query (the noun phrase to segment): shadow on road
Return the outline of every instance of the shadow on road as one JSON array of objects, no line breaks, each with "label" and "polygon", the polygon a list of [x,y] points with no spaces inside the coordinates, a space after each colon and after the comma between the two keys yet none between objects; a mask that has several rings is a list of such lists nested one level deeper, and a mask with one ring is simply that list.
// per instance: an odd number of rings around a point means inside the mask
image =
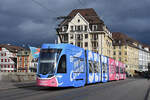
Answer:
[{"label": "shadow on road", "polygon": [[[150,84],[149,86],[146,93],[144,100],[149,100],[150,88]],[[149,79],[148,80],[150,83]]]},{"label": "shadow on road", "polygon": [[36,86],[36,83],[27,83],[25,84],[14,84],[15,87],[19,89],[29,90],[40,91],[60,91],[66,89],[64,90],[69,89],[73,89],[73,87],[44,87]]}]

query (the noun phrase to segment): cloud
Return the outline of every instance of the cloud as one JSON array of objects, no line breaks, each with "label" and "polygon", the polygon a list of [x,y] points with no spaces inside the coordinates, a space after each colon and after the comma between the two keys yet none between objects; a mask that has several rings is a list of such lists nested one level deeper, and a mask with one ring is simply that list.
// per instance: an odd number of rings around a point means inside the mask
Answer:
[{"label": "cloud", "polygon": [[[95,0],[1,0],[0,3],[0,37],[1,43],[9,43],[22,44],[40,45],[45,42],[54,42],[57,38],[55,29],[57,26],[59,22],[56,18],[56,17],[60,16],[64,16],[68,15],[71,11],[72,10],[78,8],[94,8],[100,17],[112,32],[117,31],[125,33],[132,37],[141,41],[145,43],[150,43],[148,36],[149,38],[150,28],[149,30],[150,22],[150,15],[149,11],[150,7],[150,1],[148,0]],[[141,33],[142,35],[144,37],[141,37]]]}]

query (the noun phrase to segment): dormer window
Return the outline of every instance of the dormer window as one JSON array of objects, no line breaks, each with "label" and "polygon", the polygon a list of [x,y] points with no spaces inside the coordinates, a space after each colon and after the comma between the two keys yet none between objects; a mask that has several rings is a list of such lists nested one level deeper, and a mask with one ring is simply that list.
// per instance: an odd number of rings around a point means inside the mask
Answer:
[{"label": "dormer window", "polygon": [[121,42],[121,40],[119,40],[119,45]]},{"label": "dormer window", "polygon": [[92,29],[93,31],[97,31],[97,25],[92,25]]},{"label": "dormer window", "polygon": [[63,32],[67,31],[67,26],[63,26],[62,29]]}]

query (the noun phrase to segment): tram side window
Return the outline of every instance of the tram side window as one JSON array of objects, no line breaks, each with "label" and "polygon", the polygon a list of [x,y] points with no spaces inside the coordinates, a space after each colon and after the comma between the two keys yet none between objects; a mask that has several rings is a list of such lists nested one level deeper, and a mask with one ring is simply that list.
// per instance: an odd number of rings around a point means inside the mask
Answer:
[{"label": "tram side window", "polygon": [[120,73],[123,74],[123,70],[120,66]]},{"label": "tram side window", "polygon": [[103,73],[107,73],[107,64],[103,63],[102,66]]},{"label": "tram side window", "polygon": [[122,68],[120,66],[120,72],[122,75]]},{"label": "tram side window", "polygon": [[92,61],[88,61],[89,63],[89,73],[94,73],[93,66],[93,65]]},{"label": "tram side window", "polygon": [[110,67],[111,72],[110,70],[111,74],[114,74],[114,65],[112,63],[110,66]]},{"label": "tram side window", "polygon": [[59,63],[57,73],[66,73],[66,55],[63,55],[60,60]]},{"label": "tram side window", "polygon": [[107,73],[107,64],[105,62],[105,73]]},{"label": "tram side window", "polygon": [[119,73],[119,68],[120,67],[116,66],[116,73]]},{"label": "tram side window", "polygon": [[95,73],[99,73],[100,72],[100,68],[98,67],[100,67],[98,62],[95,62],[93,63],[94,67],[94,71]]},{"label": "tram side window", "polygon": [[105,72],[105,65],[106,64],[102,63],[102,70],[104,74]]},{"label": "tram side window", "polygon": [[123,73],[125,73],[125,68],[123,68]]},{"label": "tram side window", "polygon": [[84,59],[79,58],[75,58],[74,56],[75,61],[73,67],[74,72],[79,73],[84,73]]},{"label": "tram side window", "polygon": [[124,68],[121,68],[121,72],[123,75],[124,71]]},{"label": "tram side window", "polygon": [[80,59],[80,72],[83,73],[84,71],[84,59]]}]

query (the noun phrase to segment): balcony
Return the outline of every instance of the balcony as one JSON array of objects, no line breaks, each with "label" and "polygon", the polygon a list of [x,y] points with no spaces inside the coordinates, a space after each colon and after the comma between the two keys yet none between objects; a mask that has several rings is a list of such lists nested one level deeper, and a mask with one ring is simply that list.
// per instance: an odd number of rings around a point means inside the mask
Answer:
[{"label": "balcony", "polygon": [[79,41],[83,41],[83,38],[77,38],[74,40]]},{"label": "balcony", "polygon": [[98,38],[91,38],[91,41],[98,41]]},{"label": "balcony", "polygon": [[94,50],[98,50],[98,47],[96,46],[92,46],[93,51]]}]

